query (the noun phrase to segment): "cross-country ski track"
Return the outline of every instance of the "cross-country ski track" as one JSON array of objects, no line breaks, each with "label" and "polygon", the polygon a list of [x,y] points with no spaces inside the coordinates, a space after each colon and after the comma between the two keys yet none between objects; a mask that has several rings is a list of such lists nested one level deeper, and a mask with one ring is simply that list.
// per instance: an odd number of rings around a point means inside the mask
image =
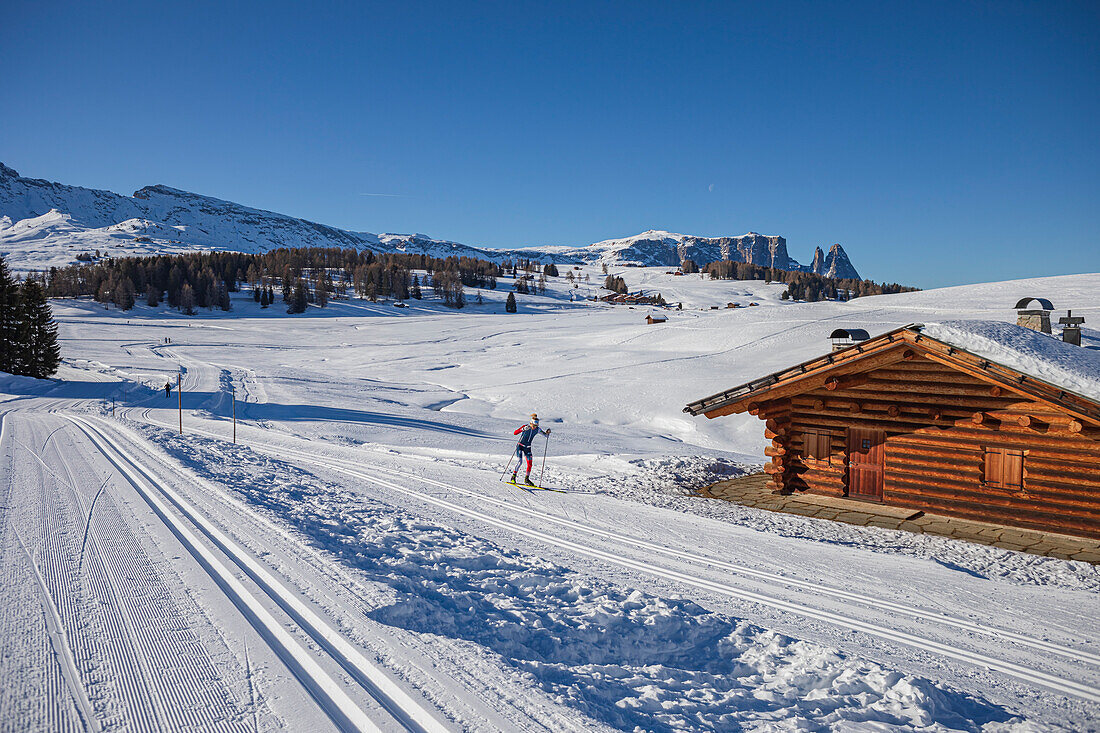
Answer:
[{"label": "cross-country ski track", "polygon": [[[282,318],[238,296],[233,314],[187,319],[141,306],[126,314],[79,302],[58,302],[68,354],[57,380],[1,379],[0,506],[0,719],[22,730],[598,731],[861,730],[1022,732],[1100,729],[1100,623],[1095,613],[1100,577],[1093,566],[936,537],[774,513],[691,496],[689,488],[754,469],[760,428],[753,420],[690,422],[679,413],[684,399],[817,352],[819,333],[858,314],[879,330],[924,317],[902,297],[837,305],[782,305],[768,286],[735,286],[729,300],[760,300],[762,308],[713,313],[694,306],[667,329],[641,328],[637,312],[594,308],[531,314],[519,333],[505,316],[379,310],[375,317]],[[536,409],[552,432],[545,484],[561,491],[525,492],[500,481],[516,424]],[[937,295],[935,310],[970,308],[970,291],[955,304]],[[712,283],[669,279],[669,286],[710,291]],[[535,444],[536,472],[548,443]]]},{"label": "cross-country ski track", "polygon": [[173,492],[160,485],[153,474],[90,421],[74,416],[68,416],[140,493],[171,530],[216,580],[338,726],[346,730],[381,730],[338,684],[240,582],[222,560],[213,554],[170,508],[169,504],[196,527],[228,558],[244,572],[319,645],[350,674],[355,681],[410,731],[438,731],[447,730],[429,712],[388,679],[359,652],[241,547],[218,529],[191,505]]},{"label": "cross-country ski track", "polygon": [[[545,505],[539,509],[405,471],[333,457],[313,450],[309,452],[289,447],[284,439],[277,447],[255,442],[256,431],[249,431],[250,447],[292,461],[301,461],[314,468],[323,467],[352,478],[359,479],[523,537],[671,581],[757,603],[891,641],[1009,675],[1025,682],[1037,683],[1054,692],[1100,704],[1100,655],[964,619],[799,579],[766,572],[690,552],[678,550],[552,514]],[[840,599],[902,614],[933,628],[951,628],[1051,654],[1082,664],[1074,665],[1074,674],[1057,675],[993,655],[973,651],[926,636],[902,631],[880,624],[851,618],[724,581],[715,581],[699,572],[705,568],[763,580],[770,584],[781,584],[825,598]],[[526,524],[474,509],[409,486],[409,480],[436,487],[519,516]],[[655,562],[634,560],[625,554],[636,549],[685,563],[692,570],[687,572]],[[590,539],[580,542],[550,532],[546,525],[578,532]],[[192,427],[188,429],[212,438],[225,439],[216,433]],[[155,424],[146,411],[141,417]]]},{"label": "cross-country ski track", "polygon": [[[68,414],[64,418],[90,441],[91,445],[144,500],[189,554],[199,563],[340,731],[381,731],[398,729],[421,732],[449,730],[430,709],[401,689],[245,549],[221,531],[189,502],[165,486],[159,477],[94,421]],[[141,680],[121,686],[124,691],[144,691],[143,700],[133,700],[134,724],[138,729],[185,729],[193,722],[178,717],[191,706],[177,695],[166,700],[151,690],[154,677],[164,668],[163,660],[151,659],[149,645],[133,635],[147,631],[131,621],[122,637],[129,639],[138,661],[131,673]],[[62,622],[37,563],[26,549],[16,527],[10,526],[32,567],[47,603],[47,621],[66,683],[78,705],[85,729],[98,731],[101,727],[80,681]],[[58,466],[68,477],[59,475],[34,448],[13,437],[9,443],[29,456],[76,496],[82,513],[87,516],[86,532],[94,551],[88,554],[97,563],[107,554],[123,564],[128,560],[109,542],[101,542],[89,511],[74,485],[64,454],[58,453]],[[378,703],[368,711],[348,693],[347,685],[319,663],[318,654],[325,654],[339,665],[364,693]],[[100,596],[117,602],[119,614],[107,616],[127,624],[126,594],[115,587]],[[11,413],[0,414],[0,446],[7,444]],[[289,629],[295,626],[307,634],[316,646],[308,645]],[[276,618],[270,604],[275,603],[294,624]],[[108,582],[119,583],[119,576],[107,574]],[[200,690],[182,690],[185,697],[188,692],[202,694]],[[218,727],[213,719],[203,726]],[[238,574],[243,573],[252,582],[248,584]]]}]

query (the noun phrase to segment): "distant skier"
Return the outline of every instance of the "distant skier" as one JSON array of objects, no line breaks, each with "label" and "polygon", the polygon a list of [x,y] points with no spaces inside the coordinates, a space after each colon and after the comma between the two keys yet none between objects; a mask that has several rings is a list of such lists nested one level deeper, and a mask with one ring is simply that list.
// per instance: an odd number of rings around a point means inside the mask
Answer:
[{"label": "distant skier", "polygon": [[166,398],[170,398],[171,394],[171,383],[167,380],[164,386],[164,387],[166,395]]},{"label": "distant skier", "polygon": [[[533,461],[531,444],[534,438],[541,433],[549,436],[551,429],[543,430],[539,428],[539,422],[537,414],[532,413],[528,424],[521,426],[514,431],[514,435],[520,435],[516,450],[520,462],[526,457],[526,472],[525,483],[530,486],[534,486],[530,479]],[[516,484],[519,467],[519,461],[512,475],[511,481]]]}]

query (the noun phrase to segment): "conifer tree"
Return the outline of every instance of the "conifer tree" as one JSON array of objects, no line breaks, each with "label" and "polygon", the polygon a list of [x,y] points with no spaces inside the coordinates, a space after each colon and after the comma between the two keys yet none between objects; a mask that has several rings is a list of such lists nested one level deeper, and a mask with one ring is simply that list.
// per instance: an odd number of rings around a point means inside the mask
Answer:
[{"label": "conifer tree", "polygon": [[411,297],[418,300],[422,299],[422,294],[421,290],[418,276],[414,274],[411,290]]},{"label": "conifer tree", "polygon": [[179,302],[179,309],[186,315],[195,315],[195,300],[194,291],[190,283],[184,283],[180,291]]},{"label": "conifer tree", "polygon": [[2,257],[0,257],[0,372],[16,373],[15,365],[18,341],[18,324],[20,320],[20,293]]},{"label": "conifer tree", "polygon": [[133,308],[135,304],[135,291],[133,283],[129,277],[124,277],[122,282],[117,285],[112,294],[114,303],[123,311],[127,311]]},{"label": "conifer tree", "polygon": [[228,285],[223,281],[217,279],[215,286],[216,297],[215,302],[218,308],[224,311],[230,311],[232,308],[229,293]]},{"label": "conifer tree", "polygon": [[300,277],[295,284],[292,297],[286,313],[290,314],[304,313],[308,306],[308,295],[305,283]]},{"label": "conifer tree", "polygon": [[55,373],[60,362],[60,348],[57,341],[57,326],[54,320],[43,288],[35,279],[29,279],[22,285],[22,314],[20,332],[21,350],[23,354],[21,361],[21,373],[27,376],[43,379]]},{"label": "conifer tree", "polygon": [[160,296],[159,289],[154,284],[150,283],[147,288],[146,297],[148,306],[153,307],[157,307],[160,302]]},{"label": "conifer tree", "polygon": [[517,313],[517,305],[515,295],[514,293],[510,292],[506,301],[506,312],[511,313]]}]

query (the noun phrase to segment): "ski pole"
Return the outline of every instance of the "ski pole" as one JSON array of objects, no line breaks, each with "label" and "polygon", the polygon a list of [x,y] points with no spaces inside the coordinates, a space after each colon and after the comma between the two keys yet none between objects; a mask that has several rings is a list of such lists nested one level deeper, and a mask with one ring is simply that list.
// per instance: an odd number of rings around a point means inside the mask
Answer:
[{"label": "ski pole", "polygon": [[540,469],[539,487],[542,488],[543,479],[545,468],[546,456],[548,451],[549,433],[544,437],[546,437],[546,441],[544,445],[544,453],[541,470]]},{"label": "ski pole", "polygon": [[509,458],[507,462],[505,470],[504,470],[498,480],[503,482],[505,474],[507,474],[508,470],[511,466],[512,459],[516,453],[514,450],[513,453]]}]

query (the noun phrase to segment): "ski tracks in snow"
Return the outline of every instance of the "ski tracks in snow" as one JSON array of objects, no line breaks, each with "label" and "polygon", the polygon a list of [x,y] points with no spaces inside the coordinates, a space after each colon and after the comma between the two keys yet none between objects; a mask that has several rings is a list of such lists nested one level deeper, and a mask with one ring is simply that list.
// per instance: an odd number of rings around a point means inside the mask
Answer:
[{"label": "ski tracks in snow", "polygon": [[[155,474],[92,422],[78,417],[68,417],[127,480],[232,601],[338,728],[349,731],[379,731],[392,727],[392,723],[377,721],[378,712],[365,710],[349,694],[344,684],[321,664],[315,652],[302,643],[267,607],[272,601],[365,691],[405,729],[412,731],[445,731],[445,727],[431,711],[383,674],[352,645],[248,552],[218,528],[189,502],[165,485]],[[252,581],[262,594],[249,588],[227,564],[232,563]]]},{"label": "ski tracks in snow", "polygon": [[[301,463],[313,470],[320,467],[381,489],[383,496],[397,492],[423,505],[430,505],[520,537],[684,586],[760,604],[787,613],[846,628],[956,661],[990,669],[1032,685],[1037,684],[1092,704],[1100,701],[1100,693],[1087,679],[1094,676],[1100,656],[1025,635],[887,600],[890,613],[907,616],[918,624],[915,632],[892,627],[879,599],[673,549],[534,508],[411,473],[375,465],[363,467],[362,463],[289,447],[290,440],[281,440],[280,446],[257,444],[250,439],[255,449],[278,460]],[[1081,682],[1071,676],[1017,663],[995,653],[952,642],[974,636],[991,638],[1000,642],[989,647],[1002,652],[1006,647],[1001,637],[1011,638],[1011,644],[1081,662]],[[318,535],[317,540],[340,547],[345,530],[341,504],[327,505],[326,513],[340,530],[327,540]],[[791,593],[766,592],[759,589],[781,584],[789,590],[810,592],[817,606],[789,600]],[[865,618],[844,616],[835,610],[839,603],[854,603],[869,606]],[[308,507],[323,499],[306,493],[294,500]],[[478,510],[456,501],[459,496],[477,501]],[[223,439],[212,433],[195,430],[218,440]],[[428,488],[412,488],[413,480]],[[290,507],[272,505],[279,512]]]},{"label": "ski tracks in snow", "polygon": [[[23,470],[13,474],[4,531],[23,547],[41,592],[41,600],[57,662],[64,671],[69,693],[48,695],[54,706],[72,698],[80,715],[80,730],[98,730],[124,724],[132,730],[246,730],[240,710],[193,631],[192,615],[179,605],[187,600],[171,592],[112,498],[105,498],[107,481],[99,481],[91,464],[83,461],[75,469],[56,442],[54,457],[40,455],[49,445],[49,437],[39,449],[34,446],[34,430],[44,419],[20,420],[24,439],[6,436],[7,456]],[[6,719],[33,727],[43,718],[4,705]],[[4,677],[13,694],[19,692],[12,680],[28,681],[8,670]],[[95,496],[86,496],[81,487],[89,487]],[[5,592],[15,592],[7,582]],[[47,723],[48,728],[68,728]]]},{"label": "ski tracks in snow", "polygon": [[707,566],[870,606],[877,606],[918,619],[992,637],[999,637],[1072,660],[1084,662],[1095,672],[1100,666],[1100,655],[1051,643],[1044,640],[913,607],[746,567],[669,548],[528,508],[522,508],[455,486],[401,471],[373,466],[368,470],[349,468],[345,462],[330,458],[320,459],[313,455],[313,460],[335,470],[410,495],[448,510],[521,535],[617,565],[703,589],[759,603],[784,611],[862,632],[1007,674],[1025,682],[1036,682],[1054,691],[1094,703],[1100,703],[1100,687],[977,652],[973,652],[928,638],[852,618],[842,618],[833,613],[736,586],[727,582],[715,582],[699,574],[682,572],[653,562],[638,561],[618,552],[602,550],[593,542],[579,543],[551,533],[489,515],[375,475],[371,471],[387,473],[401,480],[412,479],[487,502],[509,511],[522,513],[540,522],[579,531],[591,537],[610,541],[613,547],[631,547],[689,563],[697,567]]}]

